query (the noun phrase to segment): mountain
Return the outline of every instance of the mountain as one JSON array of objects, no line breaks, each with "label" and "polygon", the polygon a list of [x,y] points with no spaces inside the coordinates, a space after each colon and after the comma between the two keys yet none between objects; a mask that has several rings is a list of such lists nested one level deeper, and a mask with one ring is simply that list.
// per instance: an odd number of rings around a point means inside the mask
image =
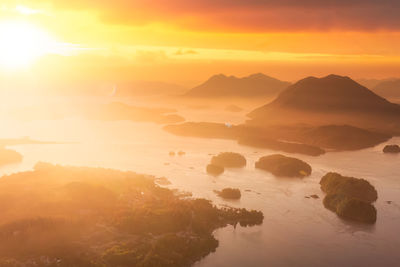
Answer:
[{"label": "mountain", "polygon": [[390,79],[392,80],[387,80],[380,83],[375,86],[372,90],[379,95],[386,98],[391,99],[396,99],[400,98],[400,79]]},{"label": "mountain", "polygon": [[318,156],[330,151],[357,150],[375,146],[390,139],[394,135],[400,135],[400,105],[394,104],[381,97],[349,78],[335,75],[330,75],[323,78],[308,77],[290,86],[285,90],[272,102],[253,111],[248,115],[251,119],[244,124],[238,125],[227,125],[222,123],[190,122],[165,126],[164,130],[176,135],[209,138],[217,138],[237,140],[239,144],[249,146],[291,153],[296,153],[314,156]]},{"label": "mountain", "polygon": [[368,128],[400,128],[400,106],[392,103],[374,93],[370,90],[354,81],[348,77],[334,75],[330,75],[322,78],[308,77],[290,86],[279,95],[274,101],[255,110],[247,115],[253,120],[250,123],[261,125],[266,124],[287,124],[300,123],[324,125],[329,124],[346,124]]},{"label": "mountain", "polygon": [[213,76],[204,83],[192,89],[184,95],[191,97],[207,98],[230,97],[257,97],[264,96],[268,97],[275,96],[281,91],[288,87],[291,83],[286,82],[258,73],[246,77],[240,78],[233,76],[228,76],[221,74]]}]

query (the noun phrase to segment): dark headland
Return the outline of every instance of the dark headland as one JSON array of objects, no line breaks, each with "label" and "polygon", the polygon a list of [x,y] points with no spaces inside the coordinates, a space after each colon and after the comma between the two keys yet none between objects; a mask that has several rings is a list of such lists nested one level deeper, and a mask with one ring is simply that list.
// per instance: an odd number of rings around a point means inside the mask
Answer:
[{"label": "dark headland", "polygon": [[2,200],[2,215],[0,219],[0,266],[85,266],[89,267],[112,266],[162,266],[187,267],[214,251],[218,246],[218,241],[213,235],[214,230],[229,224],[247,226],[262,224],[263,216],[261,212],[226,207],[218,208],[206,199],[196,199],[175,195],[173,191],[157,186],[154,177],[128,172],[98,168],[74,167],[64,167],[43,163],[39,163],[34,170],[5,176],[0,179],[0,193]]}]

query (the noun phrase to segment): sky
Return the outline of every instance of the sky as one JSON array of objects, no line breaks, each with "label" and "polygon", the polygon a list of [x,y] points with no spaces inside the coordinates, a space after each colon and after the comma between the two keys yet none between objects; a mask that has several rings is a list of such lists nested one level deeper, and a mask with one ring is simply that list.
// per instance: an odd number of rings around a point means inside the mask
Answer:
[{"label": "sky", "polygon": [[400,54],[400,1],[396,0],[279,0],[209,0],[195,1],[173,0],[21,0],[1,0],[0,5],[0,80],[3,86],[12,82],[44,85],[59,88],[63,85],[68,88],[80,83],[80,88],[133,81],[160,81],[179,84],[190,87],[214,74],[222,73],[230,75],[243,76],[260,72],[283,80],[294,81],[309,76],[323,76],[332,73],[356,78],[375,78],[380,79],[399,76]]}]

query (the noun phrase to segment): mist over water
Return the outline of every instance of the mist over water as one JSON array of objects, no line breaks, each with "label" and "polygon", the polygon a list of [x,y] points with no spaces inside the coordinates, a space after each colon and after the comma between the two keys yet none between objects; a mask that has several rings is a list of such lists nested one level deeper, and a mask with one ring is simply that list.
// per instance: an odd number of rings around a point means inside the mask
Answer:
[{"label": "mist over water", "polygon": [[[16,145],[11,147],[24,156],[23,163],[1,167],[0,174],[8,174],[29,170],[39,161],[65,165],[104,167],[154,175],[158,177],[167,177],[172,183],[169,188],[192,192],[194,197],[203,197],[211,200],[216,204],[260,210],[264,213],[265,220],[261,226],[246,228],[229,226],[218,230],[214,233],[220,244],[216,251],[199,262],[195,266],[388,266],[396,266],[400,259],[398,252],[400,239],[397,233],[400,222],[400,156],[382,154],[383,144],[367,149],[351,152],[333,152],[317,157],[294,155],[310,164],[313,169],[312,175],[303,179],[281,179],[253,167],[259,157],[276,153],[270,150],[239,146],[236,141],[182,137],[172,135],[162,130],[162,126],[151,123],[139,123],[128,121],[100,121],[74,117],[55,120],[41,120],[19,121],[3,118],[1,122],[4,126],[0,137],[6,138],[27,136],[37,140],[61,142],[57,144]],[[375,205],[378,212],[377,222],[373,225],[363,225],[342,220],[334,213],[324,208],[322,201],[324,194],[320,189],[319,182],[322,176],[331,170],[345,175],[367,179],[378,190],[378,199]],[[247,166],[242,169],[227,169],[224,174],[216,178],[207,174],[205,169],[212,155],[224,151],[239,152],[247,158]],[[184,116],[189,121],[208,121],[238,123],[245,121],[245,112],[237,113],[222,112],[210,109],[208,110],[179,110],[179,114]],[[242,191],[242,198],[237,201],[227,201],[217,197],[213,190],[220,190],[227,187],[238,188]],[[170,157],[169,151],[184,151],[187,155]],[[316,193],[320,199],[309,199],[304,197]],[[386,143],[400,143],[400,138],[395,138]]]}]

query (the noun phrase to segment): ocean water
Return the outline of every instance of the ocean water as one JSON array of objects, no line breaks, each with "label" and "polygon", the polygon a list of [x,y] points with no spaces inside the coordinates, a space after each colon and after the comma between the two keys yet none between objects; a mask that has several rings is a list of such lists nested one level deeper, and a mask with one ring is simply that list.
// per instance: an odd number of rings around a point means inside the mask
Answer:
[{"label": "ocean water", "polygon": [[[399,266],[400,258],[400,155],[388,155],[381,153],[384,143],[376,147],[354,152],[336,152],[317,157],[298,155],[292,155],[309,163],[313,169],[312,176],[302,179],[287,179],[277,178],[267,172],[256,170],[253,165],[259,157],[275,153],[275,151],[254,148],[238,145],[235,141],[181,137],[175,136],[163,131],[162,126],[150,123],[136,123],[127,121],[105,122],[71,118],[60,120],[42,120],[19,122],[4,119],[1,137],[21,137],[26,136],[40,140],[66,142],[59,144],[19,145],[11,147],[25,156],[22,163],[0,168],[0,174],[5,175],[16,172],[30,170],[39,161],[68,165],[100,167],[127,170],[168,178],[172,183],[169,187],[192,192],[194,197],[202,197],[212,200],[215,204],[261,210],[264,214],[264,223],[260,226],[245,228],[238,226],[219,229],[214,233],[220,244],[216,251],[197,263],[195,267],[212,266],[220,267],[265,266]],[[378,190],[378,199],[375,205],[378,211],[378,218],[376,225],[364,225],[345,221],[323,207],[322,200],[324,196],[319,187],[319,182],[322,176],[329,171],[335,171],[345,175],[368,179]],[[224,151],[231,151],[243,154],[247,160],[247,167],[240,169],[228,169],[220,177],[214,177],[207,174],[205,168],[213,155]],[[226,187],[240,188],[243,197],[238,201],[225,201],[216,196],[213,190],[219,190]],[[240,113],[231,117],[209,116],[201,110],[191,116],[197,120],[204,120],[211,117],[216,121],[239,122],[245,118]],[[183,151],[187,153],[183,156],[169,156],[170,151]],[[309,199],[304,197],[311,194],[317,194],[320,199]],[[400,138],[394,138],[387,143],[400,143]]]}]

